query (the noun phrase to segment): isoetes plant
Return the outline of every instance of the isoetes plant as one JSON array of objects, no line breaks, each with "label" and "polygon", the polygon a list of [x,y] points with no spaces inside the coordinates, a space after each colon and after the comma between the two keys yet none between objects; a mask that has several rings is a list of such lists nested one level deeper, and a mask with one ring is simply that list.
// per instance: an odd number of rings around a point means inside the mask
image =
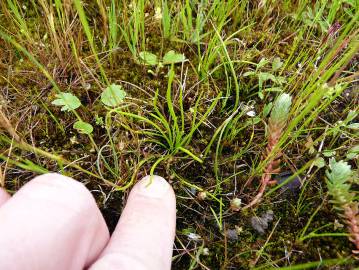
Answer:
[{"label": "isoetes plant", "polygon": [[261,179],[259,191],[258,193],[250,203],[242,208],[244,209],[252,207],[258,203],[261,199],[266,189],[267,185],[271,183],[272,175],[280,171],[279,165],[281,161],[280,158],[281,154],[280,152],[274,155],[273,156],[273,151],[276,147],[281,137],[283,131],[286,125],[291,104],[292,100],[291,96],[287,93],[283,93],[275,100],[268,123],[268,141],[264,159],[269,159],[268,164],[264,170]]},{"label": "isoetes plant", "polygon": [[336,161],[333,157],[329,162],[329,170],[326,171],[327,183],[328,191],[332,198],[331,202],[334,206],[334,209],[337,210],[340,216],[346,224],[348,229],[349,235],[349,240],[355,244],[355,248],[352,252],[357,255],[359,254],[359,202],[355,200],[355,193],[351,189],[351,181],[353,178],[353,172],[350,165],[346,162],[342,161]]}]

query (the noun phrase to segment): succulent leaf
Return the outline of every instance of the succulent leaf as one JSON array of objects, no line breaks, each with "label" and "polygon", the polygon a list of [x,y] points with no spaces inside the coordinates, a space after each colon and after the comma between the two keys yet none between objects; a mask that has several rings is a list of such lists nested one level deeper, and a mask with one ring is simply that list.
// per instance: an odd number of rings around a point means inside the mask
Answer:
[{"label": "succulent leaf", "polygon": [[274,103],[270,118],[272,122],[282,123],[286,121],[288,117],[289,112],[292,101],[292,97],[288,94],[287,93],[283,93],[278,97],[277,98]]},{"label": "succulent leaf", "polygon": [[354,199],[354,194],[350,192],[351,186],[349,182],[352,176],[352,172],[351,167],[347,162],[341,161],[337,162],[333,157],[329,162],[329,170],[326,171],[328,189],[330,194],[333,198],[333,202],[337,205],[342,206],[350,202]]}]

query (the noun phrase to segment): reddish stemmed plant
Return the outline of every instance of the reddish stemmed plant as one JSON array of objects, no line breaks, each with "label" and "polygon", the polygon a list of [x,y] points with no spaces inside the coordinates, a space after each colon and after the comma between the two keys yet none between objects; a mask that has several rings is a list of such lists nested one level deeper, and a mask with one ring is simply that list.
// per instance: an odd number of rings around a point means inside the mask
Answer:
[{"label": "reddish stemmed plant", "polygon": [[355,193],[351,191],[351,181],[353,178],[353,173],[350,165],[343,161],[338,162],[331,158],[329,165],[330,170],[326,171],[328,191],[332,198],[331,203],[333,203],[335,209],[339,212],[342,219],[347,224],[349,235],[349,240],[354,243],[356,248],[353,250],[353,254],[359,255],[359,202],[355,200]]},{"label": "reddish stemmed plant", "polygon": [[273,151],[276,147],[282,135],[282,133],[286,125],[291,104],[291,97],[289,94],[283,93],[275,100],[268,123],[268,142],[265,154],[264,159],[268,159],[268,164],[264,170],[261,179],[259,191],[252,201],[243,208],[244,209],[252,207],[258,203],[259,203],[262,198],[268,184],[275,183],[275,181],[272,181],[272,175],[279,173],[280,169],[279,167],[280,163],[281,152],[274,154]]}]

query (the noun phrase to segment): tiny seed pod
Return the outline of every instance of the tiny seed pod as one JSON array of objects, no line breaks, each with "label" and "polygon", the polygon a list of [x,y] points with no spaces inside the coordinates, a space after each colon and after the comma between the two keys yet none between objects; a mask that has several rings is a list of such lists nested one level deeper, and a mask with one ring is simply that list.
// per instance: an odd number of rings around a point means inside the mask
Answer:
[{"label": "tiny seed pod", "polygon": [[205,200],[207,196],[207,193],[204,191],[200,191],[202,192],[198,192],[197,197],[199,200]]},{"label": "tiny seed pod", "polygon": [[240,198],[235,198],[231,200],[230,204],[230,208],[234,211],[239,211],[241,207],[241,203],[242,203]]}]

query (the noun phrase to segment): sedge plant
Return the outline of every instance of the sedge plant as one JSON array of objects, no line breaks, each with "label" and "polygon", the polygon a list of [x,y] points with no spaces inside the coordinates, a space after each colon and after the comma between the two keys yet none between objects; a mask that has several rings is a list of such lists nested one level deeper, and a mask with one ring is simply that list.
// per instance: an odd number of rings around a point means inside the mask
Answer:
[{"label": "sedge plant", "polygon": [[[179,87],[179,94],[178,105],[179,113],[176,109],[176,104],[173,98],[172,88],[175,77],[174,66],[173,63],[168,76],[168,82],[165,100],[167,108],[164,112],[160,108],[158,90],[153,99],[152,106],[154,112],[145,116],[127,111],[127,105],[120,108],[115,108],[109,111],[106,116],[106,125],[108,132],[112,125],[111,116],[115,114],[144,123],[146,128],[135,132],[147,137],[146,141],[153,143],[165,149],[165,153],[153,164],[151,171],[151,175],[154,169],[160,162],[181,152],[198,162],[203,164],[203,160],[187,148],[192,140],[195,133],[201,125],[205,122],[216,106],[221,98],[220,93],[211,103],[201,116],[199,112],[199,103],[202,97],[202,94],[199,95],[192,110],[193,111],[189,127],[187,128],[185,124],[186,120],[183,101],[183,88]],[[119,122],[123,128],[132,131],[130,127],[126,125],[125,121]]]}]

